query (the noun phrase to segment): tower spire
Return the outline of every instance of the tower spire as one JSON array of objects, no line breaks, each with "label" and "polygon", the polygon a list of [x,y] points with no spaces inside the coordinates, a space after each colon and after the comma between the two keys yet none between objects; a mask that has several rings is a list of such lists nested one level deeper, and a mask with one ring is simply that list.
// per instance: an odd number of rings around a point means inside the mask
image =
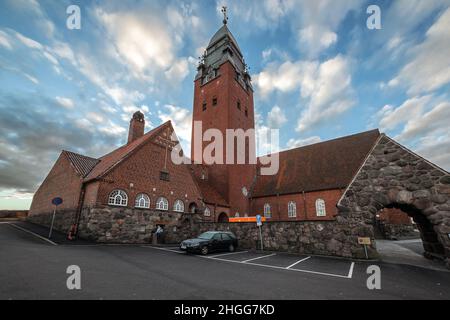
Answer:
[{"label": "tower spire", "polygon": [[228,20],[227,11],[227,7],[225,6],[223,6],[221,11],[223,14],[224,15],[223,24],[226,25]]}]

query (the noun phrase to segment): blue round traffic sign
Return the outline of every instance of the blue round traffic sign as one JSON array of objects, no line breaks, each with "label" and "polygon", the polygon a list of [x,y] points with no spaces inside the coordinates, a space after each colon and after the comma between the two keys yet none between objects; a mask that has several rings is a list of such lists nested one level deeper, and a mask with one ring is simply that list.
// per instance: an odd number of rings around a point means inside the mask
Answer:
[{"label": "blue round traffic sign", "polygon": [[59,197],[56,197],[52,199],[52,204],[56,206],[57,206],[63,203],[63,199]]}]

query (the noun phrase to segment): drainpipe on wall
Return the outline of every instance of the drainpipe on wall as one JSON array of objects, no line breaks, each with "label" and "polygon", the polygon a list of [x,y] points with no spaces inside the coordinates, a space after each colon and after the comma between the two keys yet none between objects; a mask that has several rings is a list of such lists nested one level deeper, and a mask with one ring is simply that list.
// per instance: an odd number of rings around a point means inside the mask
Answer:
[{"label": "drainpipe on wall", "polygon": [[308,220],[307,212],[306,197],[305,191],[303,189],[302,193],[303,197],[304,210],[305,216],[305,220]]},{"label": "drainpipe on wall", "polygon": [[79,202],[77,208],[74,224],[76,225],[76,229],[74,235],[76,236],[78,235],[80,220],[81,215],[84,202],[85,194],[85,184],[83,183],[81,187],[80,194]]},{"label": "drainpipe on wall", "polygon": [[277,211],[279,219],[278,221],[281,221],[280,204],[279,206],[279,193],[277,193]]}]

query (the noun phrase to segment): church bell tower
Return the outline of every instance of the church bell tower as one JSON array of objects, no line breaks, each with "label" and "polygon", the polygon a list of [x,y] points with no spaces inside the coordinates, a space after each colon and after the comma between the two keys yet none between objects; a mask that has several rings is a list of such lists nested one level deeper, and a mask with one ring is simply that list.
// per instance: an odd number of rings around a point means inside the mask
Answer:
[{"label": "church bell tower", "polygon": [[[225,153],[232,150],[227,150],[226,129],[241,129],[247,132],[248,129],[254,129],[254,117],[253,90],[250,76],[241,51],[236,40],[228,28],[227,23],[226,6],[221,10],[224,14],[223,26],[212,37],[199,63],[195,81],[193,111],[193,129],[195,122],[201,122],[202,128],[202,134],[209,129],[218,129],[222,133],[224,154],[222,164],[213,164],[208,167],[208,181],[228,202],[230,206],[230,214],[234,217],[237,213],[241,216],[254,213],[249,212],[249,201],[247,197],[256,173],[256,165],[249,163],[249,159],[255,156],[255,147],[246,136],[245,164],[237,164],[236,157],[236,145],[237,141],[235,138],[234,164],[227,164]],[[191,158],[198,163],[199,159],[203,159],[200,151],[195,149],[195,130],[193,130],[192,137]],[[211,142],[203,142],[203,150]],[[253,130],[250,135],[254,142],[255,137]]]}]

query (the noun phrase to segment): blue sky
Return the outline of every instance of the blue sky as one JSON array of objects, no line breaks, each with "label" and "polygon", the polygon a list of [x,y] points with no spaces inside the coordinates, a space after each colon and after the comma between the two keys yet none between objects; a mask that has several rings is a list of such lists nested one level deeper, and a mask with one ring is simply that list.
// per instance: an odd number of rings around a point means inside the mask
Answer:
[{"label": "blue sky", "polygon": [[[146,114],[147,130],[171,118],[185,150],[189,154],[193,84],[198,57],[222,22],[221,5],[228,5],[229,27],[236,38],[250,68],[253,80],[257,129],[261,134],[271,128],[280,128],[280,148],[285,149],[326,140],[374,128],[378,128],[401,143],[446,169],[450,170],[450,84],[450,1],[395,0],[391,1],[305,1],[289,0],[221,1],[71,1],[2,0],[0,8],[0,209],[28,208],[33,193],[46,175],[62,149],[97,157],[124,143],[131,114],[139,108]],[[81,30],[69,30],[66,26],[66,9],[72,3],[81,7]],[[369,30],[366,26],[367,8],[372,3],[381,8],[381,30]]]}]

